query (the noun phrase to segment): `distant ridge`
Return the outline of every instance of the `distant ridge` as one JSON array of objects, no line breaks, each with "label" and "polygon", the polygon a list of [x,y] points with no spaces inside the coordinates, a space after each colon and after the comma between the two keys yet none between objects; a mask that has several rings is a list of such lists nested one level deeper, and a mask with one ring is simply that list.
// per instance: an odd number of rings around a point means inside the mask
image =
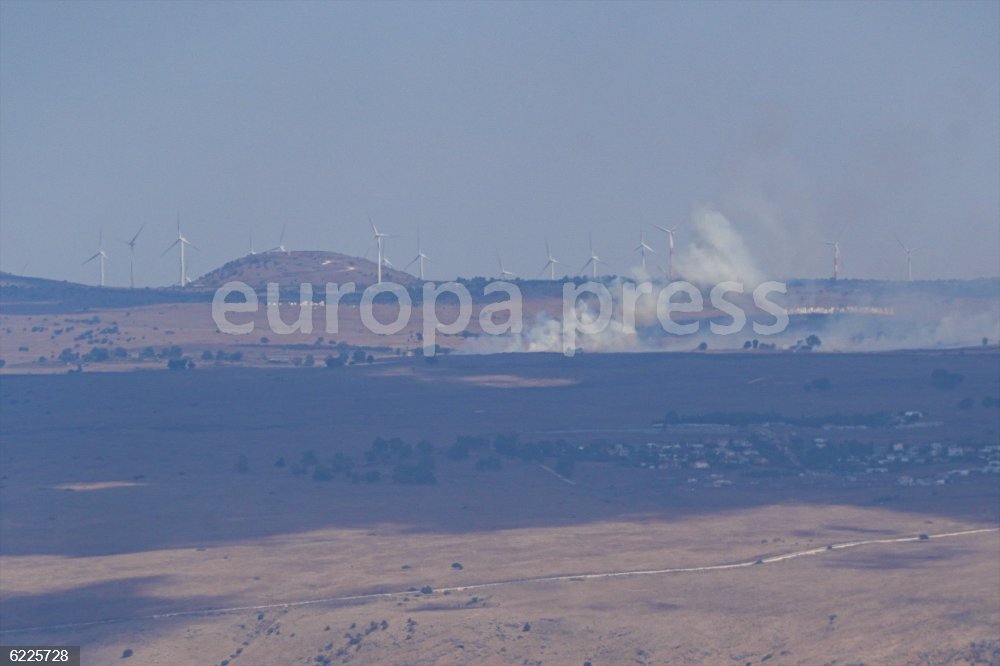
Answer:
[{"label": "distant ridge", "polygon": [[95,308],[123,308],[162,303],[194,302],[211,300],[212,292],[204,289],[168,287],[154,287],[132,288],[116,286],[101,287],[73,282],[15,275],[0,271],[0,311],[4,314],[25,314],[51,312],[71,312],[84,311]]}]

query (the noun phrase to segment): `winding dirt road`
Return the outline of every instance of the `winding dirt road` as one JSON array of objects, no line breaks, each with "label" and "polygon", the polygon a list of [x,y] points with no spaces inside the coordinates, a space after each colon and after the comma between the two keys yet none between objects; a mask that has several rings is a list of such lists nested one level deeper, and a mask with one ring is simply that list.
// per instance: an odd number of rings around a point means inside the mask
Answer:
[{"label": "winding dirt road", "polygon": [[[816,548],[785,553],[739,562],[690,567],[552,575],[479,583],[461,586],[437,588],[435,592],[463,592],[510,586],[569,581],[581,581],[622,577],[662,575],[729,570],[779,563],[802,557],[816,556],[837,551],[873,545],[897,544],[972,536],[1000,532],[1000,528],[995,527],[902,537],[874,539],[838,543]],[[411,589],[398,591],[339,596],[268,604],[175,611],[166,613],[104,619],[84,622],[14,628],[0,630],[0,635],[5,635],[49,630],[70,629],[121,623],[187,617],[206,616],[343,603],[390,598],[415,594]]]}]

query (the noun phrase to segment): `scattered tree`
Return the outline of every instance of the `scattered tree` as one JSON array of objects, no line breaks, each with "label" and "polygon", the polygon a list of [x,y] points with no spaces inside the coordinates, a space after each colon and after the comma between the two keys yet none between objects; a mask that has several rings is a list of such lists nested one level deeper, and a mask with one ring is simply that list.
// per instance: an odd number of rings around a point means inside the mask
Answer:
[{"label": "scattered tree", "polygon": [[804,389],[807,391],[829,391],[832,387],[832,382],[827,378],[816,378],[805,384]]},{"label": "scattered tree", "polygon": [[568,478],[572,476],[575,466],[575,462],[573,458],[568,456],[563,456],[558,458],[555,465],[555,471],[561,475]]},{"label": "scattered tree", "polygon": [[476,464],[476,470],[480,472],[490,472],[499,471],[503,468],[499,457],[494,455],[479,459]]},{"label": "scattered tree", "polygon": [[334,475],[334,471],[331,467],[324,465],[317,465],[314,470],[312,477],[314,481],[331,481]]},{"label": "scattered tree", "polygon": [[931,375],[931,383],[935,388],[944,389],[953,389],[964,380],[964,376],[957,373],[953,373],[941,368],[936,368]]}]

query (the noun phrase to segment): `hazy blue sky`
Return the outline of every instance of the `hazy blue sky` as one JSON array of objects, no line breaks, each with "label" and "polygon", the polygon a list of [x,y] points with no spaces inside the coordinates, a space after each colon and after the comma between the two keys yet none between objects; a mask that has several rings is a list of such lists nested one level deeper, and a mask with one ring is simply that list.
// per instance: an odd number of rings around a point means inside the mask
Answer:
[{"label": "hazy blue sky", "polygon": [[[679,247],[692,240],[691,210],[714,205],[732,221],[764,272],[772,276],[827,276],[830,250],[820,243],[850,223],[842,238],[844,275],[854,277],[902,277],[905,261],[892,233],[923,250],[914,259],[916,277],[996,276],[1000,270],[1000,3],[735,3],[353,4],[0,2],[0,267],[7,271],[96,283],[97,266],[79,264],[96,250],[99,227],[104,226],[111,283],[128,284],[127,248],[120,242],[146,223],[138,248],[140,284],[167,284],[176,279],[176,258],[158,255],[172,240],[178,212],[186,235],[203,250],[190,254],[193,277],[247,252],[251,229],[258,249],[275,245],[284,222],[290,249],[328,249],[363,255],[369,243],[368,213],[389,233],[388,256],[399,266],[411,259],[419,226],[434,278],[496,273],[495,247],[512,270],[533,277],[544,264],[544,237],[572,272],[584,264],[590,231],[598,251],[618,273],[633,265],[640,224],[681,224]],[[664,246],[663,234],[646,231],[656,248]]]}]

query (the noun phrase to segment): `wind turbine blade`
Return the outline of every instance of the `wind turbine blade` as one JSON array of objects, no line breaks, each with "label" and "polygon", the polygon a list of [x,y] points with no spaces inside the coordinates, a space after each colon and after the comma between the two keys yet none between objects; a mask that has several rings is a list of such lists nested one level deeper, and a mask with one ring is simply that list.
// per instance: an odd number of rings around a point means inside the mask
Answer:
[{"label": "wind turbine blade", "polygon": [[576,272],[581,274],[585,272],[588,267],[592,264],[593,260],[592,259],[585,262],[585,264]]},{"label": "wind turbine blade", "polygon": [[98,252],[83,262],[82,263],[81,265],[84,265],[92,261],[102,255]]},{"label": "wind turbine blade", "polygon": [[378,237],[379,233],[370,216],[371,215],[368,215],[368,219],[375,235]]},{"label": "wind turbine blade", "polygon": [[143,231],[145,225],[143,224],[132,238],[128,243],[130,245],[134,245],[142,231]]},{"label": "wind turbine blade", "polygon": [[413,259],[407,264],[402,268],[402,271],[406,271],[406,270],[420,259],[419,255]]},{"label": "wind turbine blade", "polygon": [[893,235],[900,247],[903,248],[905,252],[907,249],[905,245],[899,238],[899,237],[894,234]]},{"label": "wind turbine blade", "polygon": [[177,240],[176,240],[162,252],[160,256],[164,255],[168,252],[174,247],[182,241],[179,237]]}]

